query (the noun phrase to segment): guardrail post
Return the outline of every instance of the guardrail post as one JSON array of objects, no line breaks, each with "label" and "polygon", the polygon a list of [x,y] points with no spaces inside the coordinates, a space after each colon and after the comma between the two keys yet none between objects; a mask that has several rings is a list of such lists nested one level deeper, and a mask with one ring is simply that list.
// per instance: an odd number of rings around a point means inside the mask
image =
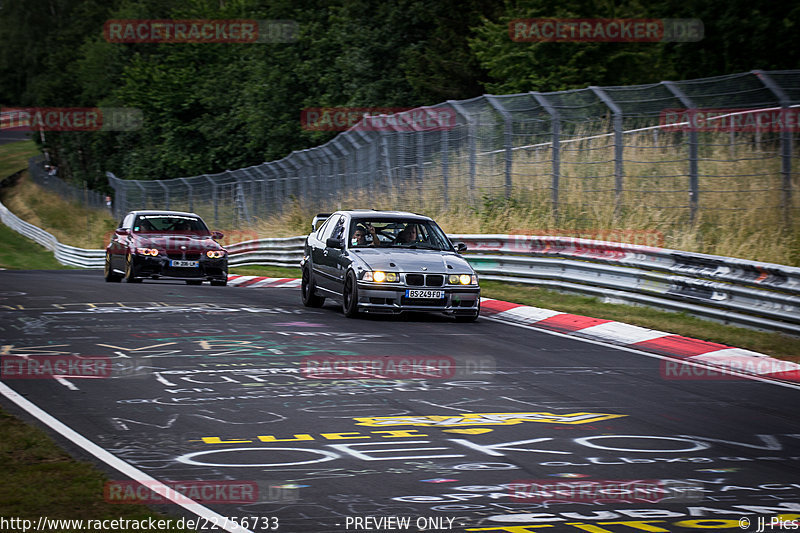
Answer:
[{"label": "guardrail post", "polygon": [[488,102],[503,118],[504,128],[505,172],[504,170],[505,178],[504,191],[506,200],[510,199],[511,195],[512,187],[513,149],[513,118],[509,112],[497,101],[497,97],[493,95],[485,95]]},{"label": "guardrail post", "polygon": [[780,122],[784,125],[781,129],[780,136],[781,167],[783,195],[782,196],[782,208],[784,212],[784,221],[788,228],[791,221],[792,178],[791,180],[792,147],[793,141],[790,127],[786,124],[787,113],[791,105],[791,101],[781,87],[777,85],[773,79],[765,72],[761,70],[753,70],[753,72],[761,81],[777,98],[781,106],[784,120]]},{"label": "guardrail post", "polygon": [[[689,189],[690,211],[690,223],[695,223],[699,201],[698,153],[698,133],[695,128],[690,125],[688,138],[689,140]],[[687,109],[696,109],[696,107],[690,98],[685,95],[672,81],[662,81],[661,84],[665,86],[674,96],[676,96]]]},{"label": "guardrail post", "polygon": [[619,216],[621,207],[621,201],[623,186],[623,177],[624,173],[623,162],[623,153],[624,149],[623,138],[623,114],[621,109],[608,95],[604,90],[599,87],[593,86],[589,87],[613,113],[614,142],[615,178],[615,203],[614,208],[615,216]]},{"label": "guardrail post", "polygon": [[557,224],[559,217],[559,190],[560,168],[560,115],[558,111],[546,98],[542,93],[532,91],[530,93],[533,97],[551,117],[552,129],[552,142],[551,146],[552,154],[552,209],[554,221]]},{"label": "guardrail post", "polygon": [[474,195],[476,180],[477,160],[476,123],[471,114],[458,102],[454,100],[448,100],[447,103],[467,121],[467,132],[469,159],[469,168],[468,199],[469,205],[474,206]]}]

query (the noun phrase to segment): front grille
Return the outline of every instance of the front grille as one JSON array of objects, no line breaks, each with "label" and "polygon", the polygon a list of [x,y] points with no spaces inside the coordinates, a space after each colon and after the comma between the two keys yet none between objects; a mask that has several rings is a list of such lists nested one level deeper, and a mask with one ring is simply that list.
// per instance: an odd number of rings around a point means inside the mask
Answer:
[{"label": "front grille", "polygon": [[424,275],[420,274],[406,274],[406,284],[413,286],[424,286]]},{"label": "front grille", "polygon": [[417,286],[440,287],[443,285],[444,280],[444,276],[440,274],[406,274],[406,283],[410,286]]},{"label": "front grille", "polygon": [[426,276],[426,286],[435,287],[439,287],[443,285],[444,279],[443,275],[434,274],[430,274]]},{"label": "front grille", "polygon": [[170,260],[199,260],[201,255],[200,252],[187,252],[183,253],[177,252],[170,252],[166,254]]}]

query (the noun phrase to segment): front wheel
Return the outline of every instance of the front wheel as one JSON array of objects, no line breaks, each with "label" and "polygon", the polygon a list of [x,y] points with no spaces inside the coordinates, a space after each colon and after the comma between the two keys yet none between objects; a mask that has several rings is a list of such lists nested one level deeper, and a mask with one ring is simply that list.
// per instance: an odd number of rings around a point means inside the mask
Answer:
[{"label": "front wheel", "polygon": [[134,259],[131,253],[128,253],[126,259],[125,281],[128,283],[141,283],[142,279],[135,277],[135,270]]},{"label": "front wheel", "polygon": [[111,258],[110,253],[107,252],[105,257],[104,272],[104,277],[106,282],[118,282],[121,280],[121,276],[113,272],[111,265]]},{"label": "front wheel", "polygon": [[315,294],[315,285],[309,268],[304,268],[302,272],[301,287],[301,295],[304,306],[315,308],[321,307],[324,303],[326,297],[319,296]]},{"label": "front wheel", "polygon": [[357,316],[358,312],[358,292],[357,281],[354,273],[351,271],[346,275],[343,291],[342,305],[344,314],[346,317],[351,318]]},{"label": "front wheel", "polygon": [[210,283],[211,286],[226,286],[227,284],[227,279],[223,279],[225,280],[211,280]]}]

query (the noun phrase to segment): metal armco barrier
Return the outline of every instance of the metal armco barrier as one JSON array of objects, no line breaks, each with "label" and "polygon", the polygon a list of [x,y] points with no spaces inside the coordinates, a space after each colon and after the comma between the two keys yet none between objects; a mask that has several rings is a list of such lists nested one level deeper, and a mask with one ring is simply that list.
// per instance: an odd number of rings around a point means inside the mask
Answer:
[{"label": "metal armco barrier", "polygon": [[298,268],[303,255],[305,236],[296,237],[252,240],[226,246],[229,253],[229,266],[266,265]]},{"label": "metal armco barrier", "polygon": [[800,334],[800,268],[717,256],[651,247],[565,237],[510,235],[450,235],[451,240],[465,242],[469,248],[467,259],[483,279],[530,284],[606,297],[616,300],[694,314],[731,323],[796,334]]},{"label": "metal armco barrier", "polygon": [[[483,279],[536,285],[609,298],[619,301],[684,312],[729,323],[800,335],[800,268],[668,249],[565,237],[510,235],[449,235],[451,240],[465,242],[469,248],[466,257]],[[304,236],[251,240],[227,246],[230,266],[260,265],[298,267],[303,254]],[[11,228],[51,250],[61,264],[82,268],[103,268],[104,250],[81,249],[59,243],[54,236],[18,218],[0,203],[0,219]]]}]

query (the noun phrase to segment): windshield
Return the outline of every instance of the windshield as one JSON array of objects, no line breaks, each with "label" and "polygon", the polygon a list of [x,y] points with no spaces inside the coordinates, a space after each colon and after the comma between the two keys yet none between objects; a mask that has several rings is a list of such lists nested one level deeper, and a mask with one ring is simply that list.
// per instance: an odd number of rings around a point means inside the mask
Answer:
[{"label": "windshield", "polygon": [[152,215],[138,215],[134,222],[133,231],[143,233],[169,233],[176,232],[199,233],[203,234],[210,233],[203,221],[196,217],[180,215],[171,215],[156,214]]},{"label": "windshield", "polygon": [[452,251],[451,243],[442,230],[432,221],[409,219],[411,220],[370,218],[358,218],[351,221],[348,236],[348,243],[350,248],[378,247],[389,247],[419,249],[428,249],[442,251]]}]

